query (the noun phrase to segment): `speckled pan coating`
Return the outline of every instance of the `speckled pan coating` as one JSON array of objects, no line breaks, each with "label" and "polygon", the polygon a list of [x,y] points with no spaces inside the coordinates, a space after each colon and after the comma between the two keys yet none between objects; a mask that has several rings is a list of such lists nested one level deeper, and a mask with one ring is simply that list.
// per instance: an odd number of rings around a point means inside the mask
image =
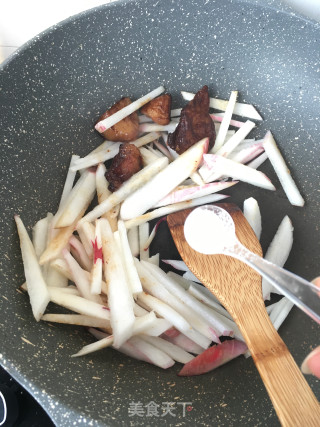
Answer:
[{"label": "speckled pan coating", "polygon": [[[320,257],[319,244],[319,177],[320,29],[315,24],[291,15],[244,2],[199,0],[124,1],[102,7],[69,20],[43,33],[10,59],[1,71],[1,198],[0,363],[27,388],[44,407],[58,426],[87,425],[133,426],[137,425],[226,426],[278,425],[277,419],[251,359],[240,358],[210,374],[193,378],[177,378],[178,364],[167,372],[127,358],[110,350],[74,360],[70,356],[91,339],[84,331],[70,327],[37,323],[33,320],[26,296],[16,290],[24,279],[13,215],[19,213],[29,228],[49,211],[56,209],[71,153],[84,155],[102,139],[93,131],[93,122],[105,108],[124,95],[137,98],[163,83],[174,96],[174,108],[181,105],[179,89],[195,91],[204,84],[209,84],[211,94],[227,98],[230,90],[239,89],[242,101],[254,103],[266,120],[256,133],[260,137],[270,127],[280,145],[306,200],[305,209],[291,208],[269,164],[262,168],[272,179],[278,190],[273,193],[242,185],[231,190],[232,200],[240,204],[249,195],[256,197],[262,209],[263,219],[262,245],[265,249],[284,215],[290,215],[295,228],[295,243],[287,268],[310,279],[319,274]],[[281,330],[281,334],[299,365],[312,347],[319,343],[319,329],[300,312],[294,309]],[[128,417],[129,402],[140,402],[144,405],[149,403],[176,402],[176,417]],[[175,249],[169,244],[169,233],[165,230],[151,251],[176,257]],[[193,409],[182,416],[181,402],[191,402]],[[319,392],[316,380],[309,378],[310,386]]]}]

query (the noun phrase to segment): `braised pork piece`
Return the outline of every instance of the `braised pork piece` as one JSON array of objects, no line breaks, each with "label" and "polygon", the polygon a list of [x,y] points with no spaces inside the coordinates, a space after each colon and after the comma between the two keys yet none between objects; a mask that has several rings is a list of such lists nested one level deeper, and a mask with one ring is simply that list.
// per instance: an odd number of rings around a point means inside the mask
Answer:
[{"label": "braised pork piece", "polygon": [[170,122],[171,102],[171,94],[164,94],[154,99],[141,108],[141,113],[149,117],[156,123],[160,125],[166,125]]}]

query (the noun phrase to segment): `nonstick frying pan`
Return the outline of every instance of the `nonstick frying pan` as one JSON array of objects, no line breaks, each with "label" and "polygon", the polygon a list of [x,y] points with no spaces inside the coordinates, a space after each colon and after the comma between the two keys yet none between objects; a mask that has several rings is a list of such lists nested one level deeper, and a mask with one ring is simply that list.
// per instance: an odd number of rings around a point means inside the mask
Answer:
[{"label": "nonstick frying pan", "polygon": [[[240,358],[206,375],[187,378],[177,377],[178,367],[166,371],[128,358],[110,349],[76,360],[69,357],[92,338],[85,331],[77,328],[34,322],[26,295],[16,292],[24,278],[13,214],[18,213],[29,227],[48,212],[56,209],[71,153],[85,155],[102,140],[92,126],[103,110],[122,96],[137,98],[163,83],[173,95],[174,108],[182,105],[180,90],[196,91],[205,84],[209,85],[211,95],[227,99],[231,90],[240,90],[240,101],[254,104],[265,119],[254,134],[262,137],[267,129],[271,129],[306,200],[305,208],[295,208],[290,205],[270,165],[266,163],[261,169],[270,176],[277,188],[276,194],[242,184],[230,190],[231,201],[240,205],[247,196],[258,199],[263,217],[262,245],[265,250],[284,215],[289,214],[295,228],[293,249],[286,266],[290,270],[310,280],[319,274],[320,256],[319,246],[320,174],[319,113],[320,29],[318,24],[256,2],[199,0],[141,0],[118,2],[83,13],[46,31],[23,47],[4,64],[1,71],[1,201],[0,362],[42,405],[57,425],[192,425],[246,426],[278,425],[278,421],[262,383],[251,359]],[[298,364],[319,341],[319,327],[294,308],[279,331]],[[162,418],[129,416],[131,402],[143,404],[175,402],[175,416],[168,414]],[[164,225],[151,249],[153,254],[160,251],[161,257],[174,258],[178,254]],[[308,377],[310,385],[319,398],[318,380]],[[183,417],[182,407],[186,401],[190,407]]]}]

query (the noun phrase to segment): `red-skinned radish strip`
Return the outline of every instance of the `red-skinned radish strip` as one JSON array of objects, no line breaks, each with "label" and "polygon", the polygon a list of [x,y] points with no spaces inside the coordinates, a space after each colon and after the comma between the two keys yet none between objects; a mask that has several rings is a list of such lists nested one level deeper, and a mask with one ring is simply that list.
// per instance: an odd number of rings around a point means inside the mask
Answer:
[{"label": "red-skinned radish strip", "polygon": [[182,349],[176,345],[162,338],[158,337],[145,336],[143,339],[164,352],[174,360],[181,363],[187,363],[192,360],[194,356]]},{"label": "red-skinned radish strip", "polygon": [[62,252],[64,258],[67,263],[73,278],[73,280],[77,287],[82,297],[88,300],[93,301],[97,303],[102,304],[101,296],[92,294],[90,288],[90,281],[84,271],[77,262],[72,256],[68,250],[64,249]]},{"label": "red-skinned radish strip", "polygon": [[60,228],[67,227],[73,224],[82,211],[86,210],[90,204],[94,196],[96,188],[95,181],[95,173],[91,170],[81,176],[78,182],[73,189],[64,204],[60,215],[55,224],[55,228]]},{"label": "red-skinned radish strip", "polygon": [[261,233],[262,227],[261,219],[261,215],[258,203],[255,198],[249,197],[251,198],[246,199],[243,204],[243,213],[246,219],[249,223],[251,227],[254,231],[258,240],[260,240]]},{"label": "red-skinned radish strip", "polygon": [[165,157],[163,157],[158,159],[154,162],[135,174],[128,180],[122,184],[120,188],[109,196],[109,197],[81,219],[77,226],[77,229],[81,223],[87,221],[91,222],[103,215],[105,213],[109,211],[115,206],[122,202],[126,198],[133,192],[150,180],[155,174],[157,174],[164,168],[168,165],[168,159]]},{"label": "red-skinned radish strip", "polygon": [[[222,176],[226,176],[269,190],[275,191],[275,188],[268,177],[261,172],[218,155],[210,154],[204,156],[204,161],[206,166],[210,169],[211,173],[210,177],[205,181],[212,181]],[[200,175],[201,173],[201,167],[200,169]]]},{"label": "red-skinned radish strip", "polygon": [[90,271],[92,267],[92,261],[88,256],[86,251],[84,247],[78,238],[74,235],[72,235],[69,240],[70,250],[70,251],[81,267],[87,271]]},{"label": "red-skinned radish strip", "polygon": [[131,291],[134,296],[142,291],[142,287],[139,276],[136,269],[128,240],[127,231],[123,222],[124,221],[118,220],[118,228],[120,239],[123,257],[124,257],[124,265],[127,276],[131,289]]},{"label": "red-skinned radish strip", "polygon": [[31,307],[34,317],[38,322],[45,311],[45,310],[50,300],[50,297],[47,286],[44,280],[40,266],[33,245],[26,229],[21,219],[17,214],[14,218],[15,219],[20,241],[20,245],[24,269],[24,272],[27,284]]},{"label": "red-skinned radish strip", "polygon": [[204,154],[208,149],[208,138],[205,138],[192,146],[164,169],[161,171],[142,187],[141,187],[124,201],[121,207],[120,214],[122,219],[126,220],[131,219],[143,214],[187,178],[196,170],[202,160]]},{"label": "red-skinned radish strip", "polygon": [[[145,243],[144,249],[149,249],[150,246],[157,232],[159,227],[162,222],[166,221],[166,217],[164,217],[157,221],[157,222],[149,236],[146,242]],[[132,228],[129,229],[129,230],[130,231]]]},{"label": "red-skinned radish strip", "polygon": [[77,231],[81,241],[89,258],[93,260],[93,249],[92,242],[94,242],[95,236],[95,230],[94,225],[88,222],[83,222]]},{"label": "red-skinned radish strip", "polygon": [[102,248],[101,227],[100,229],[101,220],[97,219],[95,223],[95,238],[93,244],[93,263],[91,271],[90,283],[90,287],[91,293],[98,296],[101,292],[102,273],[103,259]]},{"label": "red-skinned radish strip", "polygon": [[105,277],[108,287],[108,301],[111,314],[111,322],[114,338],[114,345],[117,349],[132,335],[134,320],[135,319],[133,311],[133,299],[132,294],[126,279],[121,258],[109,223],[107,219],[101,218],[101,223],[102,245],[103,250],[104,270]]},{"label": "red-skinned radish strip", "polygon": [[[65,293],[63,289],[51,287],[48,290],[50,297],[51,301],[76,313],[83,314],[88,316],[95,317],[106,320],[110,321],[110,310],[105,306],[78,296]],[[109,324],[107,321],[107,325]]]},{"label": "red-skinned radish strip", "polygon": [[212,152],[216,152],[221,148],[225,141],[228,129],[229,129],[230,123],[238,94],[238,92],[236,91],[232,91],[226,108],[224,117],[223,118],[217,134],[214,146],[212,149]]},{"label": "red-skinned radish strip", "polygon": [[80,349],[77,353],[74,354],[70,357],[77,357],[86,355],[105,348],[112,346],[114,340],[112,335],[110,335],[100,340],[90,344],[86,345]]},{"label": "red-skinned radish strip", "polygon": [[181,333],[174,327],[169,328],[171,329],[166,330],[164,334],[169,337],[175,337],[179,335]]},{"label": "red-skinned radish strip", "polygon": [[[153,276],[153,271],[150,271],[146,264],[148,263],[135,260],[137,269],[144,289],[149,294],[160,300],[169,306],[186,319],[187,318],[190,325],[197,331],[209,340],[208,345],[209,345],[211,341],[220,342],[218,337],[214,330],[208,326],[204,319],[200,319],[193,309],[188,307],[177,297],[169,292],[158,279]],[[197,343],[205,348],[206,345],[206,340],[200,339]],[[157,268],[156,266],[149,264],[153,267]],[[186,333],[184,330],[182,332]]]},{"label": "red-skinned radish strip", "polygon": [[304,206],[304,200],[301,195],[283,158],[270,131],[266,135],[264,139],[263,144],[265,150],[272,165],[287,196],[291,204],[295,206]]},{"label": "red-skinned radish strip", "polygon": [[197,186],[194,185],[175,190],[170,193],[158,202],[154,207],[155,208],[172,204],[182,202],[215,193],[223,190],[237,184],[238,181],[232,181],[230,182],[215,182]]},{"label": "red-skinned radish strip", "polygon": [[123,108],[105,119],[99,122],[95,126],[96,130],[101,133],[108,129],[142,107],[144,105],[164,92],[165,88],[161,86]]},{"label": "red-skinned radish strip", "polygon": [[[224,117],[224,113],[219,113],[215,114],[210,114],[210,118],[211,117],[213,121],[221,123]],[[243,126],[245,122],[243,122],[231,119],[230,122],[230,126],[233,126],[239,128]]]},{"label": "red-skinned radish strip", "polygon": [[[268,248],[264,258],[269,261],[281,267],[283,267],[289,256],[293,243],[293,231],[294,229],[291,221],[289,217],[285,216],[280,224],[278,229],[275,235]],[[280,293],[264,278],[262,280],[262,289],[264,299],[269,299],[270,292]]]},{"label": "red-skinned radish strip", "polygon": [[159,266],[160,261],[160,257],[159,254],[160,253],[156,254],[149,258],[148,261],[149,263]]},{"label": "red-skinned radish strip", "polygon": [[264,152],[264,149],[261,142],[256,144],[250,147],[244,148],[241,150],[237,152],[232,152],[228,157],[232,160],[236,162],[245,164],[249,162],[253,159],[254,159],[262,153]]},{"label": "red-skinned radish strip", "polygon": [[161,338],[162,338],[176,345],[186,351],[195,354],[201,354],[204,350],[204,349],[182,333],[179,332],[178,335],[174,336],[166,335],[166,333],[162,334]]},{"label": "red-skinned radish strip", "polygon": [[147,246],[147,244],[149,236],[149,224],[148,222],[144,222],[138,226],[139,234],[139,250],[140,260],[148,260],[149,258],[149,246]]},{"label": "red-skinned radish strip", "polygon": [[245,122],[245,123],[242,127],[238,129],[236,133],[221,146],[220,148],[215,145],[214,146],[210,152],[216,154],[226,157],[228,157],[233,150],[240,144],[255,126],[255,125],[256,124],[249,120]]},{"label": "red-skinned radish strip", "polygon": [[185,261],[177,260],[168,260],[162,259],[163,262],[171,266],[177,270],[184,271],[190,271],[189,269],[184,262]]},{"label": "red-skinned radish strip", "polygon": [[130,248],[132,255],[135,257],[139,255],[139,235],[138,226],[134,226],[136,227],[132,227],[127,231],[127,235]]},{"label": "red-skinned radish strip", "polygon": [[[203,321],[207,323],[215,331],[215,335],[221,336],[223,334],[228,336],[232,333],[232,329],[228,330],[227,331],[225,323],[221,323],[217,317],[215,312],[200,302],[178,284],[162,270],[158,267],[145,262],[140,262],[158,282],[161,283],[164,288],[187,306],[189,310],[196,313],[199,319],[203,319]],[[196,328],[193,324],[192,326]]]},{"label": "red-skinned radish strip", "polygon": [[139,128],[140,132],[144,133],[147,132],[164,132],[162,131],[169,132],[174,132],[178,124],[177,122],[173,121],[172,120],[169,124],[165,125],[161,125],[154,123],[146,123],[140,124]]},{"label": "red-skinned radish strip", "polygon": [[134,226],[140,225],[146,222],[156,218],[168,215],[174,212],[192,207],[210,203],[218,201],[229,197],[228,195],[218,194],[212,194],[210,195],[201,197],[183,202],[177,203],[159,208],[140,216],[124,222],[127,229],[129,229]]},{"label": "red-skinned radish strip", "polygon": [[240,341],[234,340],[226,341],[219,345],[213,346],[208,349],[198,356],[186,364],[178,374],[180,376],[187,376],[200,375],[208,372],[224,364],[246,352],[247,348],[246,344]]},{"label": "red-skinned radish strip", "polygon": [[132,345],[138,349],[151,363],[163,369],[167,369],[175,364],[174,360],[164,352],[148,342],[144,340],[144,338],[136,336],[133,336],[129,341]]},{"label": "red-skinned radish strip", "polygon": [[[49,322],[83,326],[97,328],[106,328],[107,323],[108,321],[93,317],[85,315],[75,314],[53,314],[49,313],[42,316],[41,320]],[[110,329],[111,327],[109,323]]]},{"label": "red-skinned radish strip", "polygon": [[170,162],[173,161],[173,158],[171,154],[167,148],[158,141],[154,141],[154,144],[158,149],[161,152],[168,158]]},{"label": "red-skinned radish strip", "polygon": [[[263,120],[262,118],[253,105],[236,102],[233,113],[237,115],[249,118],[256,120]],[[226,110],[228,104],[228,100],[223,100],[210,97],[210,107],[217,110],[224,111]],[[188,101],[192,100],[194,98],[195,94],[181,90],[181,94],[184,99]]]},{"label": "red-skinned radish strip", "polygon": [[[36,223],[32,229],[32,241],[35,252],[38,259],[39,259],[41,255],[44,251],[46,247],[47,243],[47,238],[49,223],[49,219],[48,214],[46,217],[40,220]],[[52,214],[50,214],[51,216],[52,218]]]},{"label": "red-skinned radish strip", "polygon": [[255,169],[259,168],[268,158],[267,152],[266,154],[265,152],[260,155],[260,156],[253,160],[249,163],[248,162],[247,166],[252,168]]}]

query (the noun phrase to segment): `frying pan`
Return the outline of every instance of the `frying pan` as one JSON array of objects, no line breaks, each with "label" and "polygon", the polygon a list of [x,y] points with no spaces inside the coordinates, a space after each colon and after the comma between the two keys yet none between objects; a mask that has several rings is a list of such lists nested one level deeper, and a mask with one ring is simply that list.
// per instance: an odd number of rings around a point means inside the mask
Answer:
[{"label": "frying pan", "polygon": [[[181,106],[180,90],[195,91],[207,83],[212,95],[227,99],[231,90],[240,90],[240,101],[254,104],[265,119],[254,134],[262,137],[267,129],[271,129],[306,200],[304,209],[290,206],[270,165],[266,163],[261,169],[270,176],[277,188],[276,193],[264,191],[241,183],[230,191],[231,201],[240,204],[249,195],[258,199],[263,217],[262,245],[265,250],[284,215],[289,214],[295,228],[293,249],[287,264],[288,269],[310,280],[319,274],[320,257],[319,244],[320,173],[319,116],[319,52],[320,28],[317,24],[271,6],[261,6],[258,2],[199,0],[142,0],[119,2],[78,15],[46,31],[23,47],[4,64],[1,73],[1,199],[0,362],[42,405],[57,425],[75,425],[87,422],[91,425],[203,425],[236,426],[278,425],[278,420],[251,359],[240,358],[204,376],[177,378],[178,366],[166,371],[128,358],[109,349],[77,360],[69,357],[92,339],[83,329],[34,322],[26,295],[16,292],[24,279],[17,235],[12,215],[18,213],[29,227],[48,212],[56,209],[71,153],[85,155],[102,140],[93,129],[94,121],[106,107],[125,95],[136,99],[162,83],[173,96],[173,107]],[[298,364],[319,341],[319,328],[302,313],[294,308],[279,331]],[[160,406],[164,402],[175,402],[175,417],[168,414],[163,418],[128,416],[131,402],[147,404],[153,401]],[[163,227],[152,247],[152,254],[160,251],[161,257],[178,257],[167,228]],[[308,377],[310,385],[319,398],[319,388],[315,379]],[[182,406],[185,401],[190,407],[183,417]]]}]

